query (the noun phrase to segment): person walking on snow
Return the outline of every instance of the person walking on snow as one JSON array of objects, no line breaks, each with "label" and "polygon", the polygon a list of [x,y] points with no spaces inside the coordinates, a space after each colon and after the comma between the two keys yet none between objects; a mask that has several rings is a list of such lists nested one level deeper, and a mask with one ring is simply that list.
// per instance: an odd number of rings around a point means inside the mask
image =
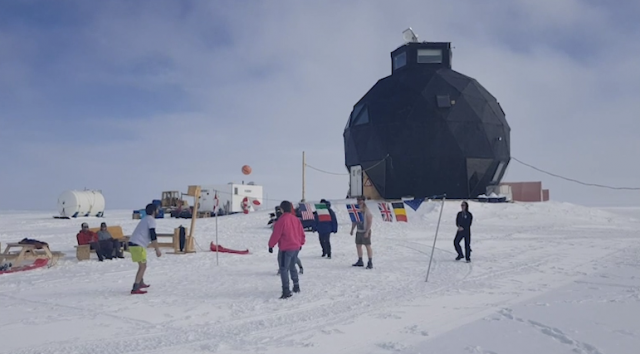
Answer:
[{"label": "person walking on snow", "polygon": [[[303,274],[304,273],[304,269],[298,253],[298,256],[296,256],[295,263],[299,268],[299,274]],[[282,267],[281,260],[281,255],[282,251],[279,249],[277,258],[278,260],[278,268],[277,275],[281,275],[281,265]],[[297,217],[295,207],[292,203],[292,207],[291,214]],[[283,214],[282,209],[280,215],[280,216]],[[301,250],[300,248],[299,252],[299,254]],[[280,208],[279,205],[278,208]]]},{"label": "person walking on snow", "polygon": [[[299,269],[299,274],[303,274],[304,273],[304,269],[301,261],[299,257],[300,256],[297,256],[295,262]],[[280,249],[278,252],[278,268],[277,275],[280,275],[281,273],[281,255],[282,251]]]},{"label": "person walking on snow", "polygon": [[153,204],[148,204],[145,209],[146,215],[138,224],[132,234],[129,243],[129,251],[132,257],[132,261],[138,263],[138,269],[132,289],[130,294],[146,294],[146,291],[141,289],[150,287],[142,281],[146,270],[147,253],[146,249],[150,243],[153,246],[157,257],[162,255],[157,242],[156,225],[157,206]]},{"label": "person walking on snow", "polygon": [[470,257],[471,249],[470,245],[471,241],[471,233],[470,229],[472,224],[473,219],[473,215],[469,212],[468,207],[468,203],[464,200],[461,205],[461,211],[457,214],[456,221],[457,231],[456,236],[454,240],[454,246],[457,253],[456,262],[464,257],[460,244],[460,243],[464,237],[465,242],[465,246],[466,262],[469,263],[470,261]]},{"label": "person walking on snow", "polygon": [[322,250],[322,257],[328,256],[326,257],[331,260],[331,250],[330,237],[331,233],[337,233],[338,229],[337,217],[334,212],[331,208],[331,203],[324,199],[319,202],[325,204],[330,214],[331,220],[327,221],[320,222],[319,217],[317,213],[314,214],[316,225],[316,230],[319,236],[319,240]]},{"label": "person walking on snow", "polygon": [[301,221],[292,213],[293,207],[292,203],[288,201],[283,201],[280,205],[283,211],[283,215],[275,222],[271,236],[268,243],[269,252],[273,254],[273,247],[278,246],[280,251],[279,256],[280,273],[282,286],[282,294],[281,299],[285,299],[291,297],[292,293],[289,287],[289,275],[293,284],[293,292],[300,293],[299,279],[296,267],[296,261],[299,251],[305,243],[305,235]]},{"label": "person walking on snow", "polygon": [[357,202],[364,217],[363,221],[356,223],[352,223],[352,226],[350,234],[353,235],[353,230],[357,227],[355,240],[358,257],[358,261],[352,265],[361,267],[364,266],[362,258],[363,254],[362,247],[364,245],[367,251],[368,259],[367,269],[373,269],[372,260],[373,253],[371,246],[371,229],[373,216],[366,204],[364,197],[358,197]]}]

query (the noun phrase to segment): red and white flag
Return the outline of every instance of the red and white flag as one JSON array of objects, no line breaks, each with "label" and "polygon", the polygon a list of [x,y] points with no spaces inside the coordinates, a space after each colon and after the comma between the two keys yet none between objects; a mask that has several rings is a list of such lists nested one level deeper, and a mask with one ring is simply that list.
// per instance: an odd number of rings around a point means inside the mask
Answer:
[{"label": "red and white flag", "polygon": [[379,210],[380,210],[383,221],[388,222],[392,222],[393,220],[391,209],[389,207],[388,203],[383,202],[379,203],[378,202]]}]

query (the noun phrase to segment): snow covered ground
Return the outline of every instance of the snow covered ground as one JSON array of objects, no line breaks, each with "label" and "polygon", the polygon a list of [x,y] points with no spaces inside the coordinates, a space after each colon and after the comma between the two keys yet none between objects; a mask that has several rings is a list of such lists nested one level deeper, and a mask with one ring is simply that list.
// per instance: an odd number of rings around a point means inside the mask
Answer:
[{"label": "snow covered ground", "polygon": [[[309,233],[300,257],[304,266],[300,293],[287,300],[279,300],[280,286],[275,255],[267,253],[268,212],[220,217],[218,223],[220,245],[230,248],[251,250],[249,255],[219,254],[219,266],[207,246],[215,238],[215,218],[196,220],[197,254],[150,256],[146,280],[151,286],[147,295],[129,295],[136,268],[127,253],[126,259],[98,262],[94,254],[91,261],[78,262],[75,258],[76,233],[82,220],[96,227],[104,219],[53,220],[52,214],[13,212],[0,213],[0,241],[3,245],[28,237],[48,242],[53,250],[65,252],[65,258],[49,269],[0,275],[0,353],[152,353],[156,354],[203,353],[443,353],[529,353],[636,354],[640,345],[640,208],[597,209],[556,202],[504,204],[469,203],[475,220],[472,229],[472,263],[456,262],[452,244],[459,201],[446,201],[429,281],[424,282],[441,203],[424,203],[417,212],[407,209],[409,223],[383,223],[375,203],[371,203],[375,224],[373,228],[374,270],[350,267],[357,257],[344,202],[333,201],[341,225],[338,235],[332,235],[333,259],[323,259],[316,234]],[[108,211],[105,220],[109,225],[120,224],[129,235],[137,223],[128,211]],[[170,232],[181,223],[188,227],[190,220],[158,219],[159,232]]]}]

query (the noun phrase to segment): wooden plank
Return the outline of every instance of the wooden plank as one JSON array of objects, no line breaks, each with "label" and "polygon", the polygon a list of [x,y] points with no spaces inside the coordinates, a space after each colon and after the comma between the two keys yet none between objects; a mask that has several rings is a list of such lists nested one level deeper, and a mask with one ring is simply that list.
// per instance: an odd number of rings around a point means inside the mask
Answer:
[{"label": "wooden plank", "polygon": [[[168,248],[173,248],[173,234],[157,234],[157,242],[159,247]],[[172,238],[171,242],[160,242],[160,238],[168,238],[170,237]],[[153,247],[150,243],[148,247],[148,248],[152,248]]]},{"label": "wooden plank", "polygon": [[[192,215],[188,238],[189,242],[185,246],[185,250],[189,252],[194,251],[193,244],[192,240],[193,238],[193,234],[195,226],[196,219],[198,218],[197,215],[199,207],[199,202],[201,190],[201,186],[194,186],[194,209],[195,215]],[[191,189],[191,185],[189,188]]]},{"label": "wooden plank", "polygon": [[7,259],[14,259],[18,257],[20,255],[17,253],[13,253],[9,254],[0,254],[0,258]]},{"label": "wooden plank", "polygon": [[[199,196],[200,192],[200,186],[195,185],[191,185],[189,186],[188,187],[188,191],[185,195],[190,196],[194,197]],[[196,209],[194,205],[194,210],[197,210],[197,207]]]},{"label": "wooden plank", "polygon": [[[122,228],[120,225],[115,225],[113,226],[107,226],[107,231],[111,234],[112,238],[120,240],[124,239],[128,237],[124,235]],[[90,231],[96,232],[100,231],[100,227],[96,227],[92,228],[89,228]]]},{"label": "wooden plank", "polygon": [[33,248],[36,246],[32,244],[27,244],[13,243],[9,243],[7,244],[8,248],[15,247],[20,247]]}]

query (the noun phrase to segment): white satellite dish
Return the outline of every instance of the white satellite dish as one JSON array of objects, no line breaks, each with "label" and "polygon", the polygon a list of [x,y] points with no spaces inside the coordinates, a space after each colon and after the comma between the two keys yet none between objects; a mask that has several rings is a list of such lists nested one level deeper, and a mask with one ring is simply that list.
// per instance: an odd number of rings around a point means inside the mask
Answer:
[{"label": "white satellite dish", "polygon": [[405,43],[416,42],[418,42],[418,38],[416,34],[413,31],[411,27],[409,27],[409,28],[403,31],[403,36]]}]

